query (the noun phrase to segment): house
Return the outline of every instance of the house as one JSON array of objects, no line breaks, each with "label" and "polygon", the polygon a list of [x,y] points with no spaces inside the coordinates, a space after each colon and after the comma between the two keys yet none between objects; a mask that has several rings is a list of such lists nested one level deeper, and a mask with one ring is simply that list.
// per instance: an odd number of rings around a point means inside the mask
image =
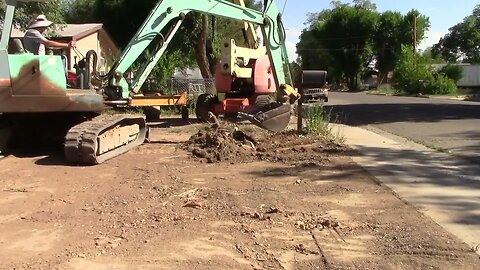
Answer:
[{"label": "house", "polygon": [[[68,49],[65,53],[68,59],[67,66],[69,70],[74,71],[74,64],[83,58],[88,51],[92,49],[96,51],[99,57],[98,61],[97,70],[101,72],[107,72],[119,55],[119,49],[115,44],[104,28],[102,24],[94,23],[89,23],[87,24],[71,24],[61,25],[50,38],[52,40],[66,43],[72,41],[76,41],[76,49]],[[23,31],[16,29],[12,29],[11,36],[12,39],[17,38],[22,40],[24,35]]]}]

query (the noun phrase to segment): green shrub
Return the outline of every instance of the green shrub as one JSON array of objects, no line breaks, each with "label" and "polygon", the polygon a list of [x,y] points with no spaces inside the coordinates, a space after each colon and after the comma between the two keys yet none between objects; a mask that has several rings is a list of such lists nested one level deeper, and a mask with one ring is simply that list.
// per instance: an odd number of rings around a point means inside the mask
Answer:
[{"label": "green shrub", "polygon": [[321,104],[316,104],[311,106],[306,107],[305,113],[306,119],[306,133],[315,135],[323,137],[325,139],[330,140],[336,143],[341,145],[345,144],[346,139],[341,133],[338,129],[337,132],[334,132],[334,128],[330,125],[331,119],[331,112],[326,112]]},{"label": "green shrub", "polygon": [[454,81],[455,83],[459,81],[463,76],[463,72],[461,68],[459,66],[448,64],[440,69],[439,73],[441,73],[445,75],[448,78]]},{"label": "green shrub", "polygon": [[456,92],[457,88],[454,81],[443,74],[435,72],[427,63],[425,60],[420,57],[408,46],[402,46],[402,54],[394,71],[394,77],[396,84],[396,88],[408,94],[451,94]]},{"label": "green shrub", "polygon": [[435,79],[431,81],[428,82],[427,89],[430,95],[431,94],[435,94],[439,95],[448,94],[452,94],[456,93],[457,89],[456,83],[451,79],[446,76],[446,75],[439,73],[440,74],[436,74]]}]

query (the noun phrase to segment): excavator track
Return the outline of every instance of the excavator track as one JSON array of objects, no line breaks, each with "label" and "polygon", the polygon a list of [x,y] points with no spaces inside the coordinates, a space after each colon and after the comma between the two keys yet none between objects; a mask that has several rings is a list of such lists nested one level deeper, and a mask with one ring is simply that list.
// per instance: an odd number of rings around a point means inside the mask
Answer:
[{"label": "excavator track", "polygon": [[142,144],[146,139],[148,132],[145,119],[142,115],[124,114],[116,115],[102,115],[95,117],[88,121],[83,122],[71,128],[68,132],[65,138],[64,153],[68,162],[87,165],[95,165],[120,155]]}]

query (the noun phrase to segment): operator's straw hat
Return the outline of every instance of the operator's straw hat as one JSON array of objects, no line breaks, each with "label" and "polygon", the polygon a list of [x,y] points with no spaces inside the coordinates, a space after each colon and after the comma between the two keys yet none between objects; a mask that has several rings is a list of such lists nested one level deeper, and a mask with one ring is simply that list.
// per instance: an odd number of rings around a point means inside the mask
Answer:
[{"label": "operator's straw hat", "polygon": [[46,16],[42,14],[40,15],[38,15],[34,22],[31,24],[29,28],[31,29],[34,28],[44,27],[48,27],[54,23],[50,21],[46,18]]}]

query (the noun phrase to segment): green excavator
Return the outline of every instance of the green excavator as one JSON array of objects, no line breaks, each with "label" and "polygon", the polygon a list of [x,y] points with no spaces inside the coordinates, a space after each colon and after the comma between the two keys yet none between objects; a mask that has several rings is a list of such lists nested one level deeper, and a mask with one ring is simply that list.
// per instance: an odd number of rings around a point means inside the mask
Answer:
[{"label": "green excavator", "polygon": [[[149,99],[141,95],[141,87],[162,55],[188,13],[195,12],[224,17],[258,25],[262,31],[264,46],[264,54],[256,52],[254,57],[248,56],[253,52],[248,50],[228,56],[234,68],[228,67],[226,62],[220,65],[223,69],[221,84],[234,98],[245,98],[245,91],[248,99],[274,93],[276,97],[260,104],[241,107],[240,116],[259,126],[274,132],[285,129],[290,119],[291,104],[300,96],[293,86],[286,83],[284,67],[288,60],[285,44],[285,34],[280,13],[273,0],[264,1],[264,11],[257,11],[229,1],[217,0],[162,0],[157,3],[107,74],[100,75],[96,70],[97,54],[92,50],[86,54],[83,67],[77,66],[83,82],[95,81],[96,88],[90,83],[82,83],[78,88],[70,88],[67,83],[65,59],[60,55],[35,55],[21,49],[21,40],[11,40],[11,34],[15,9],[18,2],[45,2],[50,0],[6,0],[6,10],[0,43],[0,151],[11,140],[20,141],[43,136],[59,136],[64,142],[64,151],[67,162],[90,165],[97,164],[126,152],[144,142],[149,134],[144,115],[103,113],[109,108],[118,106],[122,107],[160,104],[162,99]],[[312,87],[319,87],[325,83],[325,72],[317,71],[296,80]],[[150,57],[138,67],[138,59],[147,49]],[[212,109],[220,103],[204,103],[203,111]],[[126,76],[136,64],[133,80]],[[240,85],[244,85],[250,90],[244,91]],[[256,93],[256,88],[261,89],[261,95]]]}]

